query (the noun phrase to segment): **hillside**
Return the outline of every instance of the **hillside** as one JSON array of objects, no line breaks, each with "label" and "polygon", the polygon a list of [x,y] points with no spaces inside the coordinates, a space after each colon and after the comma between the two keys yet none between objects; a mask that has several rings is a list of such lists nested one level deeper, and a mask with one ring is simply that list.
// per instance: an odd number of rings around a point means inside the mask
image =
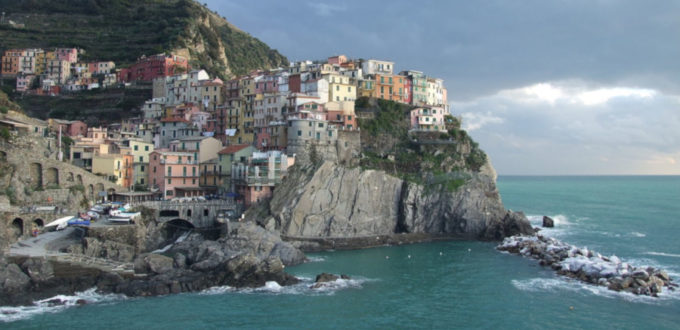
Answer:
[{"label": "hillside", "polygon": [[461,129],[459,119],[452,116],[445,116],[447,132],[414,132],[409,134],[409,113],[414,107],[387,100],[360,98],[357,102],[357,113],[364,114],[359,123],[361,129],[362,168],[381,170],[412,183],[425,185],[429,187],[441,186],[453,191],[465,183],[469,176],[480,171],[487,161],[487,156],[471,138],[466,131]]},{"label": "hillside", "polygon": [[172,52],[188,56],[193,68],[203,68],[212,75],[227,78],[248,72],[254,69],[278,67],[289,63],[286,58],[259,40],[231,25],[226,20],[195,1],[186,0],[0,0],[0,11],[5,12],[5,24],[10,20],[19,24],[24,24],[24,28],[14,27],[7,24],[0,25],[0,51],[12,48],[24,48],[77,47],[87,51],[81,56],[85,60],[114,60],[119,68],[133,63],[139,56],[168,52]]}]

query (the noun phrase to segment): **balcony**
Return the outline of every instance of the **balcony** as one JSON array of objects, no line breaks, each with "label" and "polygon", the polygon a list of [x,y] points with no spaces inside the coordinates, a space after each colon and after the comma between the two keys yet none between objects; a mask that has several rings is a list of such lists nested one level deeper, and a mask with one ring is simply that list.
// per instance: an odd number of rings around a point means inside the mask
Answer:
[{"label": "balcony", "polygon": [[160,164],[175,165],[197,165],[199,164],[198,160],[184,161],[169,161],[164,159],[160,159]]}]

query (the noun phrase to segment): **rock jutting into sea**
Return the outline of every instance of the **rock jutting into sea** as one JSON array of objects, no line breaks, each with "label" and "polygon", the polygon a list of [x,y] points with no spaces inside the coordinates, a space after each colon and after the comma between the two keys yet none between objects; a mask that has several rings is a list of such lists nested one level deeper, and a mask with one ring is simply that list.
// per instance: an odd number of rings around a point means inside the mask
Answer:
[{"label": "rock jutting into sea", "polygon": [[670,291],[675,291],[678,286],[664,270],[647,267],[635,267],[621,260],[615,256],[606,257],[586,248],[579,248],[560,241],[556,239],[537,234],[532,236],[514,236],[506,238],[496,249],[540,260],[539,263],[543,266],[549,266],[559,274],[595,285],[606,286],[611,290],[656,297],[662,293],[664,286]]}]

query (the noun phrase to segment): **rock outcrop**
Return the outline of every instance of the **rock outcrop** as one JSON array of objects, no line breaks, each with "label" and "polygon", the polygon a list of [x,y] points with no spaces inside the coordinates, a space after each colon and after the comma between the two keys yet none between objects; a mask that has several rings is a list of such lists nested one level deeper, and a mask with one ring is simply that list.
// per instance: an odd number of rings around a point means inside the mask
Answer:
[{"label": "rock outcrop", "polygon": [[606,286],[610,290],[627,292],[638,295],[647,295],[656,297],[663,292],[664,287],[670,291],[675,291],[678,286],[664,270],[649,267],[639,268],[622,261],[616,256],[607,257],[586,248],[578,248],[555,239],[536,234],[531,236],[515,236],[506,238],[496,249],[540,260],[539,263],[544,266],[549,266],[559,274],[595,285]]},{"label": "rock outcrop", "polygon": [[[449,235],[462,238],[492,240],[499,240],[512,235],[533,232],[524,214],[505,211],[495,185],[495,173],[488,163],[485,170],[468,178],[462,186],[453,191],[443,186],[434,187],[415,184],[376,170],[363,170],[359,167],[349,168],[330,162],[325,162],[317,169],[301,167],[291,172],[289,176],[277,190],[267,209],[269,216],[259,220],[268,228],[279,230],[284,237],[289,240],[316,238],[353,238],[406,233],[413,234]],[[250,217],[261,217],[262,212],[251,212]]]}]

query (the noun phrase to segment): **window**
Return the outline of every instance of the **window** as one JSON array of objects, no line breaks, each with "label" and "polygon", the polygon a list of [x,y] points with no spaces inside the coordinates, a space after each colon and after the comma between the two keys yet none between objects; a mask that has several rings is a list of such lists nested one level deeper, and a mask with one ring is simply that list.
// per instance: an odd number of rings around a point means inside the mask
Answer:
[{"label": "window", "polygon": [[139,156],[139,162],[145,162],[143,160],[143,156]]},{"label": "window", "polygon": [[196,184],[196,179],[194,179],[196,178],[192,179],[192,184]]},{"label": "window", "polygon": [[142,165],[140,169],[140,172],[144,172],[145,170],[145,166]]},{"label": "window", "polygon": [[209,209],[204,209],[203,215],[206,216],[210,215],[209,214]]},{"label": "window", "polygon": [[317,132],[316,135],[316,139],[319,140],[320,140],[320,132]]},{"label": "window", "polygon": [[173,196],[174,192],[173,190],[166,190],[166,195],[169,196]]},{"label": "window", "polygon": [[154,166],[153,169],[153,173],[156,173],[156,166]]},{"label": "window", "polygon": [[332,131],[328,131],[328,136],[331,137],[332,137]]},{"label": "window", "polygon": [[134,145],[134,151],[138,151],[138,145]]},{"label": "window", "polygon": [[148,145],[144,147],[145,152],[146,151],[149,151],[149,146]]},{"label": "window", "polygon": [[312,127],[313,123],[310,121],[308,124],[309,127]]},{"label": "window", "polygon": [[350,121],[352,120],[352,116],[350,115],[346,117],[348,118],[347,119]]},{"label": "window", "polygon": [[144,178],[141,178],[140,180],[140,184],[144,185],[145,183],[145,182]]},{"label": "window", "polygon": [[302,131],[300,130],[298,130],[297,133],[298,136],[301,136],[302,135]]},{"label": "window", "polygon": [[195,176],[196,174],[196,167],[192,167],[192,175]]},{"label": "window", "polygon": [[171,182],[171,178],[166,179],[168,180],[168,184],[171,184],[172,180]]},{"label": "window", "polygon": [[325,127],[324,126],[324,124],[320,122],[319,124],[318,122],[318,127],[321,128]]}]

